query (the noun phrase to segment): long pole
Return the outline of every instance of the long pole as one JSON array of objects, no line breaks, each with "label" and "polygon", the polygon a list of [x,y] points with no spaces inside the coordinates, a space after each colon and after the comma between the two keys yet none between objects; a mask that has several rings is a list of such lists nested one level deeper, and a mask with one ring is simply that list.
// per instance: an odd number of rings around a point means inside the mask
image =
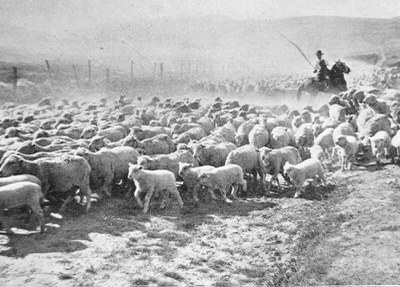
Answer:
[{"label": "long pole", "polygon": [[305,59],[313,68],[314,70],[314,65],[309,61],[305,54],[298,45],[294,43],[294,42],[290,40],[279,31],[277,31],[280,35],[290,43],[295,46],[300,53]]}]

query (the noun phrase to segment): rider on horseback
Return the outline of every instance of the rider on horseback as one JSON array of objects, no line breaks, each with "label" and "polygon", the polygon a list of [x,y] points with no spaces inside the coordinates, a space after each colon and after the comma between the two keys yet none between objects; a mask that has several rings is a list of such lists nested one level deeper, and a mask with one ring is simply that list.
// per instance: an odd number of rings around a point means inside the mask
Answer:
[{"label": "rider on horseback", "polygon": [[316,55],[318,59],[315,64],[314,67],[314,73],[317,73],[316,78],[318,82],[321,86],[322,87],[321,91],[326,91],[328,87],[328,79],[329,81],[328,73],[329,71],[328,66],[328,62],[324,59],[322,57],[323,54],[321,50],[317,50]]}]

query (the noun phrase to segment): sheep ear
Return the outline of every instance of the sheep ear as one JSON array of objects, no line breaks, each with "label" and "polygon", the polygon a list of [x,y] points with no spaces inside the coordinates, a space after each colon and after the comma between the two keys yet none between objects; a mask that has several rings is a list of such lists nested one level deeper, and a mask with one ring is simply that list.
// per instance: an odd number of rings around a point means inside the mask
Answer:
[{"label": "sheep ear", "polygon": [[194,167],[194,164],[189,164],[188,167],[190,168]]},{"label": "sheep ear", "polygon": [[140,165],[138,169],[141,170],[143,170],[143,166]]}]

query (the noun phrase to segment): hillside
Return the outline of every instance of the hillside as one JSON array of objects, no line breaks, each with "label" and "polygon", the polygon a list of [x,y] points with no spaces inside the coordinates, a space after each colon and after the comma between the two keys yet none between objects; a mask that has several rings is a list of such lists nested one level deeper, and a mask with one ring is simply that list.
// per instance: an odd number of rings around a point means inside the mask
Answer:
[{"label": "hillside", "polygon": [[277,31],[281,32],[293,41],[298,43],[311,61],[315,50],[322,49],[330,61],[340,58],[360,59],[358,55],[369,55],[375,53],[382,59],[382,51],[388,60],[400,53],[400,18],[381,19],[331,17],[314,16],[273,20],[237,20],[224,17],[209,17],[189,18],[117,19],[113,22],[75,27],[44,27],[37,25],[28,26],[16,23],[5,23],[0,31],[0,60],[9,61],[41,61],[45,58],[52,60],[83,62],[89,58],[96,63],[117,66],[128,66],[132,59],[135,63],[135,73],[151,73],[153,62],[164,62],[170,70],[180,69],[181,63],[191,63],[194,69],[213,70],[236,74],[240,72],[297,73],[309,72],[309,66],[296,49],[279,35]]}]

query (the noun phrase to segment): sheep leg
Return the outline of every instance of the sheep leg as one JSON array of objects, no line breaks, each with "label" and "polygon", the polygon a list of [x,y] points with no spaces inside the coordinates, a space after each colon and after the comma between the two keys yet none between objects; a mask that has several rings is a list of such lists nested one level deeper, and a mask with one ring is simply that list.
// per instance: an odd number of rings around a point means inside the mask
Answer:
[{"label": "sheep leg", "polygon": [[43,211],[40,206],[38,206],[34,205],[36,206],[31,206],[32,211],[37,215],[39,222],[40,228],[40,232],[43,233],[46,231],[45,227],[44,216]]},{"label": "sheep leg", "polygon": [[84,184],[79,188],[81,193],[86,196],[86,211],[87,213],[90,209],[91,205],[91,190],[89,186],[89,182],[86,183],[88,184]]},{"label": "sheep leg", "polygon": [[139,206],[139,207],[143,208],[143,203],[140,198],[140,195],[141,191],[140,186],[137,186],[134,193],[134,196]]},{"label": "sheep leg", "polygon": [[183,205],[184,205],[178,190],[176,189],[172,189],[174,190],[170,190],[170,193],[174,195],[178,201],[179,204],[182,209]]},{"label": "sheep leg", "polygon": [[106,176],[104,180],[103,186],[103,190],[107,197],[111,197],[111,193],[112,187],[113,177],[111,176]]},{"label": "sheep leg", "polygon": [[146,194],[145,199],[145,201],[143,209],[143,213],[147,213],[149,208],[149,203],[152,196],[154,192],[154,187],[150,187]]},{"label": "sheep leg", "polygon": [[226,184],[224,187],[220,188],[221,194],[225,202],[229,203],[233,202],[227,198],[226,193],[227,195]]},{"label": "sheep leg", "polygon": [[298,186],[297,184],[296,188],[296,192],[294,196],[294,198],[296,198],[300,197],[303,192],[304,192],[304,188],[302,186]]},{"label": "sheep leg", "polygon": [[233,186],[232,192],[231,194],[234,199],[237,199],[237,192],[239,188],[239,185],[235,183]]},{"label": "sheep leg", "polygon": [[67,198],[62,205],[60,209],[60,213],[63,213],[65,210],[67,205],[72,201],[73,197],[74,194],[72,192],[70,195],[69,193]]},{"label": "sheep leg", "polygon": [[161,191],[162,197],[162,199],[160,205],[160,209],[164,209],[166,204],[166,202],[169,196],[169,194],[167,190],[163,190]]}]

